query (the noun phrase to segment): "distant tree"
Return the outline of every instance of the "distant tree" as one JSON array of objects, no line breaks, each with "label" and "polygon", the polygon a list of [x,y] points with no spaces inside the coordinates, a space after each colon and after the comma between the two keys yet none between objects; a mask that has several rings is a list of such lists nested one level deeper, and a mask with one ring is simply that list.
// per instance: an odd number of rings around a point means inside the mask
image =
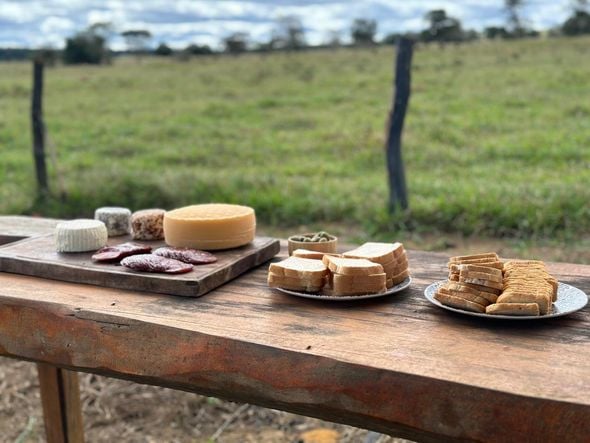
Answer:
[{"label": "distant tree", "polygon": [[563,34],[570,36],[585,34],[590,33],[590,14],[588,11],[589,4],[588,0],[577,0],[572,3],[572,16],[567,19],[562,26],[562,30]]},{"label": "distant tree", "polygon": [[187,46],[187,48],[183,51],[190,55],[209,55],[213,53],[212,49],[207,45],[203,45],[191,44]]},{"label": "distant tree", "polygon": [[503,38],[501,39],[507,38],[509,34],[505,27],[492,26],[490,27],[486,27],[484,30],[484,36],[488,39],[494,39]]},{"label": "distant tree", "polygon": [[131,53],[139,54],[147,52],[150,41],[152,37],[151,33],[147,30],[137,29],[139,30],[130,30],[124,31],[120,34],[125,40],[128,51],[133,52]]},{"label": "distant tree", "polygon": [[437,10],[431,10],[425,15],[425,19],[429,22],[429,28],[422,32],[422,39],[426,41],[449,42],[455,42],[463,40],[463,33],[460,22],[458,19],[448,16],[444,9]]},{"label": "distant tree", "polygon": [[172,55],[174,51],[167,45],[164,42],[160,43],[156,49],[155,48],[154,54],[160,56],[168,56]]},{"label": "distant tree", "polygon": [[271,49],[278,48],[283,48],[293,50],[300,49],[306,46],[305,35],[305,31],[300,18],[294,15],[280,17],[277,21],[277,25],[274,31],[271,40]]},{"label": "distant tree", "polygon": [[505,0],[505,7],[507,15],[507,28],[509,32],[510,36],[518,38],[526,35],[526,31],[523,25],[520,13],[521,9],[524,5],[524,0]]},{"label": "distant tree", "polygon": [[109,53],[105,38],[101,35],[91,26],[85,30],[76,34],[71,37],[66,39],[66,44],[63,53],[63,59],[65,64],[100,64],[108,61],[109,57]]},{"label": "distant tree", "polygon": [[567,19],[562,26],[562,31],[564,35],[572,36],[590,33],[590,15],[588,12],[581,10],[574,12],[573,16]]},{"label": "distant tree", "polygon": [[233,54],[237,54],[242,53],[246,51],[248,46],[248,34],[243,32],[236,32],[223,39],[224,44],[226,52]]},{"label": "distant tree", "polygon": [[374,40],[377,29],[377,24],[376,20],[364,19],[355,19],[352,24],[351,29],[351,36],[353,41],[355,45],[361,45],[374,44]]}]

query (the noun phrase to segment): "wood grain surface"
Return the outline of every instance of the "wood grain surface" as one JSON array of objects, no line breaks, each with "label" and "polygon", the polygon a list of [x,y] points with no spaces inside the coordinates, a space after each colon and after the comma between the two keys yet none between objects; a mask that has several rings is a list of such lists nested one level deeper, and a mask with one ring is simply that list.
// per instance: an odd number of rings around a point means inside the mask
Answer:
[{"label": "wood grain surface", "polygon": [[[409,250],[413,287],[387,298],[357,302],[334,303],[296,298],[268,288],[266,284],[267,265],[257,268],[197,299],[174,297],[60,282],[11,274],[0,274],[0,354],[69,368],[257,404],[349,424],[420,441],[587,441],[590,431],[590,313],[588,307],[570,316],[525,323],[474,318],[445,311],[430,304],[423,298],[423,290],[431,282],[445,278],[447,255]],[[562,281],[590,292],[590,266],[551,263],[549,269]]]},{"label": "wood grain surface", "polygon": [[[54,279],[71,282],[91,284],[106,287],[144,291],[183,296],[196,297],[201,296],[250,269],[267,261],[279,252],[280,247],[278,239],[266,237],[257,237],[248,245],[238,248],[215,252],[218,261],[210,264],[194,266],[193,271],[183,274],[170,274],[135,272],[117,264],[92,262],[91,258],[92,252],[76,253],[56,253],[55,248],[55,239],[53,234],[45,234],[6,245],[0,248],[0,271]],[[133,240],[130,236],[109,238],[109,246]],[[154,249],[166,244],[162,241],[142,241],[138,243],[149,245]]]}]

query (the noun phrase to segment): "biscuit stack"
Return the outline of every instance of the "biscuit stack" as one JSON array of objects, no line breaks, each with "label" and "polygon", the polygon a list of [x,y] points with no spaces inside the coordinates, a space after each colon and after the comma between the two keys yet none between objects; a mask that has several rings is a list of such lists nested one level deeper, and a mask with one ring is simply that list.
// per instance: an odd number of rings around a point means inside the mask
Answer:
[{"label": "biscuit stack", "polygon": [[402,282],[409,276],[408,261],[406,253],[402,243],[397,242],[395,243],[384,243],[368,242],[356,249],[343,253],[343,257],[361,259],[365,259],[381,265],[386,276],[386,287],[390,288]]},{"label": "biscuit stack", "polygon": [[449,281],[438,288],[434,297],[443,304],[465,310],[482,313],[486,312],[486,307],[496,302],[503,288],[503,265],[496,253],[486,253],[482,254],[451,257],[448,264],[449,272]]},{"label": "biscuit stack", "polygon": [[495,303],[486,307],[486,313],[491,314],[516,315],[545,315],[551,313],[553,301],[557,299],[558,284],[556,279],[547,272],[545,265],[542,261],[526,260],[511,260],[504,263],[504,272],[503,291]]},{"label": "biscuit stack", "polygon": [[278,287],[295,291],[312,292],[318,292],[323,288],[326,283],[329,273],[327,266],[321,260],[295,257],[290,257],[278,263],[271,263],[268,274],[268,285],[272,287]]},{"label": "biscuit stack", "polygon": [[386,275],[381,265],[365,259],[358,259],[337,257],[328,255],[324,255],[322,261],[328,268],[330,272],[328,280],[328,286],[325,290],[326,294],[337,296],[346,296],[359,295],[382,292],[386,290]]}]

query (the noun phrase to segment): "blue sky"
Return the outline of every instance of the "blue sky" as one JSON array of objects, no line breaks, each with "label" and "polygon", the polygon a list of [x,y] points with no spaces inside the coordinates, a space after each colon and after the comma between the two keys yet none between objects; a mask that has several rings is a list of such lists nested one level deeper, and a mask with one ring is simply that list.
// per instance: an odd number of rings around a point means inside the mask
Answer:
[{"label": "blue sky", "polygon": [[[179,49],[191,43],[208,44],[217,48],[221,39],[233,32],[247,31],[253,41],[267,41],[280,16],[297,15],[305,27],[307,41],[313,44],[323,43],[336,31],[340,31],[343,41],[348,38],[348,30],[354,18],[369,18],[378,20],[378,33],[380,37],[391,32],[414,31],[425,28],[424,14],[429,10],[444,8],[448,14],[459,18],[466,28],[482,29],[487,26],[503,24],[506,16],[503,10],[503,0],[473,0],[451,1],[423,0],[298,0],[246,0],[201,1],[193,0],[12,0],[0,0],[0,47],[62,47],[66,37],[96,21],[111,21],[118,31],[129,29],[148,29],[153,35],[153,45],[163,41]],[[569,13],[569,0],[525,0],[526,4],[522,12],[528,24],[538,29],[545,29],[562,23]],[[112,42],[113,49],[124,49],[124,42],[116,37]]]}]

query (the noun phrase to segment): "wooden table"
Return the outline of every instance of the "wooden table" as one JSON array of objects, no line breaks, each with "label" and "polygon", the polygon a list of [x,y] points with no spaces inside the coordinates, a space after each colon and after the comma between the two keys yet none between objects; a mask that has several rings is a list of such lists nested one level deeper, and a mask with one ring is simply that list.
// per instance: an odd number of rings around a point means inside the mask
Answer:
[{"label": "wooden table", "polygon": [[[444,311],[429,304],[421,295],[428,283],[445,277],[445,254],[409,251],[410,264],[414,280],[409,291],[375,301],[330,303],[296,298],[273,291],[266,286],[266,265],[254,270],[203,297],[194,299],[103,288],[0,273],[0,355],[38,362],[49,441],[82,441],[76,373],[58,368],[89,372],[250,403],[349,424],[420,441],[468,440],[481,441],[587,441],[590,437],[590,308],[563,318],[530,322],[484,321]],[[590,292],[590,266],[552,263],[549,269],[561,280]],[[28,219],[0,218],[0,233],[6,241],[13,233],[26,234],[27,226],[38,226]]]}]

